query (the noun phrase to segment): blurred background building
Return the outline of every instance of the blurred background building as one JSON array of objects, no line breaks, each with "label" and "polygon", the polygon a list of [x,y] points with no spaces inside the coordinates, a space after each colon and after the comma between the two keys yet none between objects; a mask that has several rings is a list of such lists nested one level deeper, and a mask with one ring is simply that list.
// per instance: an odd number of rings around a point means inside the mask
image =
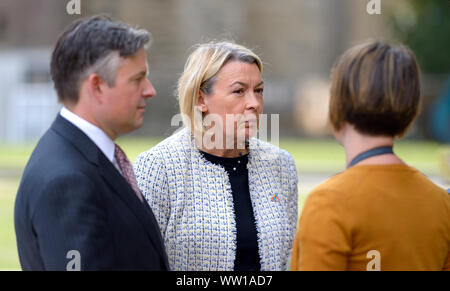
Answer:
[{"label": "blurred background building", "polygon": [[443,142],[450,142],[450,85],[446,84],[450,76],[450,0],[381,0],[381,14],[370,15],[365,8],[370,0],[121,0],[80,0],[81,15],[69,15],[65,7],[70,0],[1,0],[0,5],[0,121],[0,142],[11,143],[35,140],[47,129],[59,107],[49,76],[49,59],[52,47],[65,26],[77,18],[99,13],[107,13],[114,18],[150,30],[154,39],[149,55],[150,78],[157,91],[157,96],[149,101],[149,109],[146,113],[144,127],[132,134],[150,136],[165,136],[172,132],[169,121],[178,111],[175,89],[177,80],[183,69],[187,57],[195,44],[212,40],[232,40],[252,48],[264,61],[265,98],[265,113],[280,113],[280,136],[307,136],[320,137],[328,135],[327,116],[329,71],[337,56],[350,46],[369,38],[403,42],[409,45],[418,57],[423,71],[423,104],[422,113],[408,137],[424,139],[437,139]]},{"label": "blurred background building", "polygon": [[[345,167],[345,155],[343,150],[330,136],[328,124],[329,79],[330,69],[337,57],[354,44],[373,38],[408,44],[417,57],[422,69],[423,101],[422,112],[404,142],[397,143],[396,151],[402,159],[428,176],[437,184],[446,189],[450,187],[450,0],[77,0],[0,0],[0,269],[20,270],[13,224],[14,202],[21,175],[35,143],[53,121],[60,107],[49,74],[50,55],[58,36],[68,24],[78,18],[105,12],[117,20],[148,29],[153,35],[153,43],[148,53],[150,73],[149,77],[157,91],[157,96],[149,100],[143,128],[118,140],[131,159],[177,129],[171,127],[171,118],[179,111],[175,92],[177,80],[194,45],[213,40],[233,40],[254,50],[264,61],[265,101],[264,113],[279,113],[280,145],[293,155],[299,172],[299,210],[312,189]],[[80,15],[68,15],[66,7],[70,1],[80,3]],[[366,5],[371,2],[380,2],[381,14],[368,14]]]}]

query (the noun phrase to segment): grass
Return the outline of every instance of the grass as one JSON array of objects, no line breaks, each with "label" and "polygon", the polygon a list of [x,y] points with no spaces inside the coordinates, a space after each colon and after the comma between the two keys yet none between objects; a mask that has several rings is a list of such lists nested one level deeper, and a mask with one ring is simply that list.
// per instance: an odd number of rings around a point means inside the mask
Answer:
[{"label": "grass", "polygon": [[[340,171],[345,168],[345,153],[343,147],[339,145],[336,141],[329,139],[318,140],[312,139],[298,139],[293,138],[281,140],[279,146],[291,153],[300,172],[319,172],[332,173]],[[439,151],[442,146],[438,142],[422,141],[400,141],[396,143],[394,150],[400,157],[410,165],[415,167],[429,175],[439,175]],[[123,148],[132,163],[139,153],[147,150],[158,143],[162,139],[154,138],[140,138],[128,139],[124,138],[118,140],[118,144]]]},{"label": "grass", "polygon": [[[334,172],[342,170],[345,166],[345,157],[343,148],[336,142],[331,139],[316,140],[312,139],[293,139],[284,139],[280,141],[280,147],[290,152],[294,158],[300,172]],[[441,146],[439,143],[426,141],[401,141],[396,143],[394,150],[397,154],[409,164],[430,175],[438,175],[439,169],[439,161],[438,157]],[[35,145],[13,146],[0,145],[0,170],[4,171],[9,169],[20,170],[24,167]],[[117,142],[123,148],[132,163],[139,153],[147,150],[157,144],[162,139],[158,138],[120,138]]]},{"label": "grass", "polygon": [[[288,139],[280,141],[280,147],[289,151],[295,159],[297,167],[300,173],[303,171],[310,172],[337,172],[345,169],[345,153],[343,147],[333,140],[309,140]],[[438,156],[441,145],[435,142],[421,142],[401,141],[396,143],[394,149],[395,153],[407,163],[430,175],[438,175],[438,170],[439,166]]]},{"label": "grass", "polygon": [[15,270],[20,269],[16,245],[13,216],[15,194],[19,184],[19,178],[11,179],[0,179],[0,270]]},{"label": "grass", "polygon": [[29,144],[27,145],[16,146],[8,145],[0,145],[0,169],[6,170],[9,169],[22,169],[26,164],[30,156],[35,144]]},{"label": "grass", "polygon": [[[0,270],[15,270],[20,269],[16,247],[13,218],[14,202],[22,171],[33,149],[34,144],[19,146],[12,146],[0,145]],[[315,185],[302,178],[303,173],[321,173],[326,176],[343,170],[345,166],[345,157],[343,148],[333,140],[329,139],[322,140],[304,139],[282,139],[280,143],[280,147],[290,152],[294,158],[300,175],[299,196],[299,211],[309,193]],[[393,150],[405,161],[428,175],[439,175],[439,156],[442,146],[434,142],[399,141]],[[154,138],[120,138],[117,142],[123,148],[132,163],[139,153],[147,150],[158,143],[162,139]]]}]

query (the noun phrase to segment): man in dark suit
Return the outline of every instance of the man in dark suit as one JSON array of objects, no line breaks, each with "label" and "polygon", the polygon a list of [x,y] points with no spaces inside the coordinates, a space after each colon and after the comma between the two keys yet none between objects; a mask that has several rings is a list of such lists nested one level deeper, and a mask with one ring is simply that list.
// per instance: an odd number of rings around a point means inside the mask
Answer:
[{"label": "man in dark suit", "polygon": [[134,29],[124,24],[115,22],[104,16],[96,16],[90,18],[78,20],[68,26],[59,38],[52,55],[51,73],[59,100],[64,106],[54,122],[38,143],[24,171],[15,204],[15,225],[20,262],[23,270],[169,270],[168,260],[157,222],[150,208],[140,192],[130,163],[121,149],[113,142],[117,136],[127,133],[141,126],[147,98],[155,96],[155,91],[147,76],[148,70],[146,50],[150,42],[150,34],[145,30]]}]

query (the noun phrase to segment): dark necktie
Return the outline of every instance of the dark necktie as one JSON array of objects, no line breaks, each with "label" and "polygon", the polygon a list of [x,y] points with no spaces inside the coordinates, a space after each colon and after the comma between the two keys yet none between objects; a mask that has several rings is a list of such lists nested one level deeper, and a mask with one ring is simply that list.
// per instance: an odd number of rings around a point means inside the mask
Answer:
[{"label": "dark necktie", "polygon": [[144,203],[144,199],[138,187],[135,175],[132,167],[130,163],[122,149],[116,144],[115,145],[115,149],[114,156],[123,176],[125,179],[130,185],[142,203],[143,201]]}]

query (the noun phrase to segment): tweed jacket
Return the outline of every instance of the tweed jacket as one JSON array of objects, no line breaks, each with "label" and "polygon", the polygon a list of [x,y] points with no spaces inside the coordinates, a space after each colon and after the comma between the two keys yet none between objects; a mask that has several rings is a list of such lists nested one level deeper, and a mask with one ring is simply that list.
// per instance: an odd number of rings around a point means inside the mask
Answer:
[{"label": "tweed jacket", "polygon": [[[140,154],[135,161],[134,168],[139,186],[157,218],[168,254],[170,270],[195,271],[233,270],[236,250],[236,227],[232,192],[227,173],[223,167],[207,161],[198,149],[190,131],[185,127],[149,150]],[[297,186],[298,180],[296,167],[293,158],[288,152],[253,137],[249,142],[249,160],[248,164],[249,188],[256,224],[261,270],[286,270],[296,229],[297,215]]]}]

